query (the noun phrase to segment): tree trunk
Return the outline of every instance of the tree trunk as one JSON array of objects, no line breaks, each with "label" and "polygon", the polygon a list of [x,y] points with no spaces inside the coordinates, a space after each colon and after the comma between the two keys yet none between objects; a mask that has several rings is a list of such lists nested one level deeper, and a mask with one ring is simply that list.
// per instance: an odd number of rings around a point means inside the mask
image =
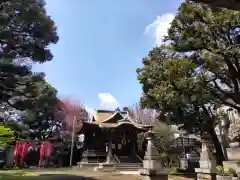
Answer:
[{"label": "tree trunk", "polygon": [[215,148],[216,154],[216,161],[217,165],[222,165],[222,163],[225,159],[222,149],[221,145],[214,129],[215,128],[211,128],[209,131],[209,133],[211,136],[213,144]]}]

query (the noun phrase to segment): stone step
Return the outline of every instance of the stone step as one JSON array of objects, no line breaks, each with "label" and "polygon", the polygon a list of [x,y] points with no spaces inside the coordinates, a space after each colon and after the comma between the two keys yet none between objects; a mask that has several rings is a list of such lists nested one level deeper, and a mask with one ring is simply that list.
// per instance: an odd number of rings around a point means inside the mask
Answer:
[{"label": "stone step", "polygon": [[139,163],[119,163],[117,164],[116,164],[113,166],[117,169],[115,170],[122,171],[138,171],[138,170],[141,166],[141,164]]},{"label": "stone step", "polygon": [[140,169],[138,168],[115,168],[116,171],[138,171]]},{"label": "stone step", "polygon": [[139,168],[141,166],[117,166],[115,165],[116,168],[120,168],[124,169],[131,168]]},{"label": "stone step", "polygon": [[138,163],[118,163],[114,165],[117,166],[125,166],[123,167],[130,166],[135,166],[133,167],[138,166],[142,165],[139,163]]},{"label": "stone step", "polygon": [[131,157],[127,156],[117,156],[119,161],[122,163],[140,163],[142,162],[138,159],[137,155],[136,157],[132,159]]}]

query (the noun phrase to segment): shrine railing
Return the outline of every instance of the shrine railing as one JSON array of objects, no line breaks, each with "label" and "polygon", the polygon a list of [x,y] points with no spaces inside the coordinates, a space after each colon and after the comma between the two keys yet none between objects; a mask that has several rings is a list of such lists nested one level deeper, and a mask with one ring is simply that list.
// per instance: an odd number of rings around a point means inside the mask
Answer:
[{"label": "shrine railing", "polygon": [[106,152],[102,151],[103,150],[98,150],[86,149],[83,153],[82,157],[84,162],[88,162],[97,163],[101,162],[106,159]]},{"label": "shrine railing", "polygon": [[118,157],[114,154],[113,155],[115,159],[116,159],[119,164],[120,162],[120,161]]},{"label": "shrine railing", "polygon": [[140,162],[144,161],[138,156],[140,155],[136,154],[137,158],[141,161]]}]

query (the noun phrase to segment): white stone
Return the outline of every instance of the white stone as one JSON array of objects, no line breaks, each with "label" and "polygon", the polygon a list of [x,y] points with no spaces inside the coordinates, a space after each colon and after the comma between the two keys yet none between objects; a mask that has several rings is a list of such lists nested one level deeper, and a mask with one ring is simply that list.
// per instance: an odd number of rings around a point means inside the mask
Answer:
[{"label": "white stone", "polygon": [[201,170],[202,169],[208,169],[212,171],[216,172],[216,163],[213,161],[207,160],[205,161],[201,161],[199,162]]},{"label": "white stone", "polygon": [[154,169],[158,170],[161,169],[162,171],[163,168],[161,162],[160,162],[157,160],[143,160],[143,167],[147,169]]}]

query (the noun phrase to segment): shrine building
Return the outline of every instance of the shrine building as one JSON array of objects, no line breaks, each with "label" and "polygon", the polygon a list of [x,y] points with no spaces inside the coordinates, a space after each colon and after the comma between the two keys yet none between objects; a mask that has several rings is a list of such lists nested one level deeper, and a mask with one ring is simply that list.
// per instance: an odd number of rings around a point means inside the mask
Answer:
[{"label": "shrine building", "polygon": [[91,122],[83,122],[81,130],[77,133],[84,135],[84,150],[81,163],[104,163],[108,164],[125,163],[139,163],[142,161],[138,154],[137,138],[137,134],[141,132],[146,132],[152,126],[148,125],[143,125],[135,123],[130,117],[127,111],[118,111],[100,110],[96,110],[94,114]]}]

